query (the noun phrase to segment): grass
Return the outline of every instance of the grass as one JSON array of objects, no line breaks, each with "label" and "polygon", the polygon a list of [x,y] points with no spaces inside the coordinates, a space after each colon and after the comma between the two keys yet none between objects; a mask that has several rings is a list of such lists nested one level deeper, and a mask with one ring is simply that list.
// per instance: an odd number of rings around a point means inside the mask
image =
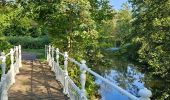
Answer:
[{"label": "grass", "polygon": [[45,56],[45,50],[43,49],[23,49],[22,52],[34,55],[38,56],[37,57],[40,61],[44,61],[46,59]]}]

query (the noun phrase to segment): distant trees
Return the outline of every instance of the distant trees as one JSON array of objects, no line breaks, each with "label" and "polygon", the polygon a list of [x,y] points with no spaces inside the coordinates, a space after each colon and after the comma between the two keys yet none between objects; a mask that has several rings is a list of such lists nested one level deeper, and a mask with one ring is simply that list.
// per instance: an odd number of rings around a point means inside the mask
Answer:
[{"label": "distant trees", "polygon": [[123,3],[125,4],[122,4],[122,8],[118,11],[117,10],[116,21],[116,25],[114,33],[115,33],[115,39],[119,40],[119,42],[120,40],[122,44],[125,44],[130,42],[130,38],[129,36],[131,35],[132,25],[131,23],[132,19],[132,14],[131,9],[127,3]]},{"label": "distant trees", "polygon": [[90,4],[91,4],[91,8],[90,10],[92,14],[92,17],[96,23],[96,29],[98,32],[98,39],[97,37],[98,44],[98,48],[103,49],[107,48],[112,47],[114,43],[113,44],[114,40],[112,39],[114,39],[112,35],[113,35],[113,32],[115,27],[115,23],[114,18],[116,14],[116,11],[111,7],[113,6],[109,5],[109,1],[107,0],[89,0]]}]

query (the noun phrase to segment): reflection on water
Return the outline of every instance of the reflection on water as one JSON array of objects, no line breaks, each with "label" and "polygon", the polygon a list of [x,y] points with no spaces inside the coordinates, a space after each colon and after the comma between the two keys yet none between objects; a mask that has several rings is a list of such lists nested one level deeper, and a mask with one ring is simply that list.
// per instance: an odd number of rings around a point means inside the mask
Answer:
[{"label": "reflection on water", "polygon": [[[121,87],[126,90],[132,94],[136,96],[138,96],[138,93],[139,89],[144,88],[144,82],[142,81],[144,78],[144,74],[143,74],[136,69],[137,68],[131,65],[127,65],[129,66],[122,68],[125,70],[123,70],[120,68],[115,68],[104,70],[103,76],[117,85]],[[100,93],[102,97],[101,100],[129,100],[128,97],[123,95],[118,91],[114,89],[110,86],[104,82],[103,83],[100,79],[96,79],[96,85],[97,83],[100,87],[99,92]],[[121,67],[120,65],[119,67]]]}]

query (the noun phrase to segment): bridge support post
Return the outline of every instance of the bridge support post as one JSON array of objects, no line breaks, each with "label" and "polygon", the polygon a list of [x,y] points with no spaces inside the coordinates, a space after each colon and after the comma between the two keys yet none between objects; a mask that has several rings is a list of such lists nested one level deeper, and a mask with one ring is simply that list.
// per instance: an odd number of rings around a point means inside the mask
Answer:
[{"label": "bridge support post", "polygon": [[21,49],[21,45],[19,45],[18,47],[19,51],[18,49],[19,55],[19,68],[22,67],[22,58]]},{"label": "bridge support post", "polygon": [[58,70],[57,70],[59,67],[59,49],[57,47],[56,52],[56,59],[55,72],[56,76],[55,74],[57,81],[58,79]]},{"label": "bridge support post", "polygon": [[67,69],[68,65],[68,53],[66,51],[64,54],[64,87],[63,92],[64,94],[68,94],[68,79],[67,81],[68,73]]},{"label": "bridge support post", "polygon": [[80,62],[82,63],[80,67],[81,75],[80,74],[81,87],[82,87],[81,90],[81,96],[80,100],[87,100],[85,87],[86,79],[86,70],[84,68],[88,67],[86,66],[86,62],[87,61],[83,60]]},{"label": "bridge support post", "polygon": [[150,98],[152,95],[151,91],[146,88],[142,89],[140,89],[138,93],[139,97],[140,96],[139,100],[150,100]]},{"label": "bridge support post", "polygon": [[11,84],[14,84],[15,82],[15,78],[14,65],[14,49],[11,49],[10,52],[11,56],[10,54],[11,63],[10,67],[11,71],[11,75],[12,73],[11,78]]}]

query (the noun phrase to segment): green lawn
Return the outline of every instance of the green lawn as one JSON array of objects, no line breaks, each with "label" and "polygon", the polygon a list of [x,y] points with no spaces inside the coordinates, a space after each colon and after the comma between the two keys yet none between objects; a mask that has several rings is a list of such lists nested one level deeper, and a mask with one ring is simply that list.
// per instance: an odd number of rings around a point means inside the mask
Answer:
[{"label": "green lawn", "polygon": [[22,52],[30,54],[36,55],[39,60],[45,60],[45,49],[22,49]]}]

